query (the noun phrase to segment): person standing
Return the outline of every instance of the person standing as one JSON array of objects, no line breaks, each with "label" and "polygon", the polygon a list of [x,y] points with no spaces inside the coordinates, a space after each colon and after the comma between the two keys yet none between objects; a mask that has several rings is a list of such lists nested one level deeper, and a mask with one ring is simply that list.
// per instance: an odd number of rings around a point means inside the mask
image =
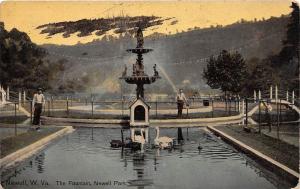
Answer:
[{"label": "person standing", "polygon": [[178,95],[177,93],[176,102],[177,100],[178,115],[177,114],[178,118],[182,118],[182,112],[184,104],[187,104],[187,100],[186,99],[185,94],[184,94],[182,89],[180,89]]},{"label": "person standing", "polygon": [[34,118],[33,119],[33,125],[40,125],[40,118],[44,104],[45,104],[45,98],[43,94],[42,95],[42,90],[43,89],[39,88],[37,93],[34,94],[32,103],[33,105]]}]

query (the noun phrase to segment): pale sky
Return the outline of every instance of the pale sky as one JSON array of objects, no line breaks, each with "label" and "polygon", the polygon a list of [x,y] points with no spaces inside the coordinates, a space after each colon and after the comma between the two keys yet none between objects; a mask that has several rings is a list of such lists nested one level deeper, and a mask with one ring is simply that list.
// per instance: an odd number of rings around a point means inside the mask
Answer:
[{"label": "pale sky", "polygon": [[[242,18],[246,20],[252,20],[256,18],[259,20],[263,18],[267,19],[273,16],[277,17],[291,12],[290,5],[292,1],[284,0],[268,0],[262,1],[246,0],[227,0],[219,1],[208,0],[204,1],[165,1],[161,2],[155,1],[132,2],[128,1],[119,2],[115,1],[106,2],[96,1],[46,1],[42,2],[38,1],[5,1],[0,4],[0,20],[4,21],[6,29],[10,30],[14,27],[27,33],[33,41],[38,44],[50,43],[59,44],[74,45],[79,41],[83,44],[102,37],[94,35],[83,37],[77,37],[75,33],[68,38],[63,38],[61,34],[54,35],[50,38],[46,38],[48,34],[39,34],[40,30],[35,29],[37,26],[53,22],[70,21],[75,21],[81,19],[105,18],[115,16],[125,15],[132,16],[138,16],[142,15],[149,16],[157,16],[165,18],[170,17],[176,17],[172,20],[168,21],[159,27],[155,26],[148,29],[144,32],[146,36],[155,32],[166,33],[166,34],[186,31],[190,28],[198,27],[203,28],[218,24],[223,26],[234,23]],[[179,22],[175,25],[169,25],[175,19]]]}]

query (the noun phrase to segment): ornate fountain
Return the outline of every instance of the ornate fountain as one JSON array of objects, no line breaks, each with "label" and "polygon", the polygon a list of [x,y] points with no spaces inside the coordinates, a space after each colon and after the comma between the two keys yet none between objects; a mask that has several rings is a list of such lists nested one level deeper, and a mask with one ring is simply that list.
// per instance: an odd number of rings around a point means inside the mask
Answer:
[{"label": "ornate fountain", "polygon": [[136,64],[133,64],[132,71],[132,75],[127,76],[127,68],[125,65],[125,69],[123,72],[122,77],[120,77],[120,79],[124,79],[128,84],[136,84],[136,97],[137,99],[142,98],[144,98],[144,84],[149,84],[154,83],[157,79],[161,78],[160,77],[156,68],[156,64],[153,65],[154,72],[153,76],[149,76],[145,73],[144,69],[143,58],[143,54],[145,54],[153,50],[144,48],[143,47],[144,42],[142,30],[139,26],[136,36],[137,38],[137,44],[136,48],[132,49],[127,49],[127,52],[129,52],[137,54]]}]

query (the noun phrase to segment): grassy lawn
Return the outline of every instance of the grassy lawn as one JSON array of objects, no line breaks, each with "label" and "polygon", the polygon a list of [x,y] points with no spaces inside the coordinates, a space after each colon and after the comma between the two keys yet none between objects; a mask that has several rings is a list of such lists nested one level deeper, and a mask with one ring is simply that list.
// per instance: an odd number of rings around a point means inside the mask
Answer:
[{"label": "grassy lawn", "polygon": [[[244,129],[239,125],[235,125],[231,126],[219,126],[215,128],[225,133],[240,141],[253,148],[268,156],[281,163],[298,172],[299,172],[299,148],[295,146],[289,144],[283,141],[255,132],[248,133],[242,130]],[[299,131],[294,131],[297,132]]]},{"label": "grassy lawn", "polygon": [[43,125],[39,132],[35,131],[36,130],[31,130],[27,132],[20,134],[16,136],[9,137],[2,140],[1,141],[1,158],[2,158],[16,151],[33,143],[51,134],[56,132],[63,128],[51,127],[43,127]]},{"label": "grassy lawn", "polygon": [[24,115],[25,116],[17,116],[16,118],[13,116],[8,116],[0,117],[0,125],[1,123],[8,124],[14,124],[14,123],[16,119],[16,123],[19,124],[23,122],[28,119],[28,117]]},{"label": "grassy lawn", "polygon": [[[299,115],[293,110],[287,110],[289,111],[282,112],[281,117],[279,113],[279,118],[280,122],[293,121],[297,121],[299,119]],[[263,111],[262,110],[260,119],[262,123],[267,123],[270,118],[270,120],[272,123],[277,122],[278,117],[277,116],[277,112],[273,111],[269,116]],[[252,115],[252,118],[257,122],[259,122],[259,115],[260,114],[256,113]]]}]

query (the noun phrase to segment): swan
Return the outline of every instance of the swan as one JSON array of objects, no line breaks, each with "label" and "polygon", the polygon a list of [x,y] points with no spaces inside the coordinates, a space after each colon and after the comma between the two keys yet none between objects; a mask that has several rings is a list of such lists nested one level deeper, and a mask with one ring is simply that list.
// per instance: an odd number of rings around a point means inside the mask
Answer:
[{"label": "swan", "polygon": [[144,129],[141,129],[140,134],[141,135],[137,135],[134,133],[134,129],[132,132],[133,132],[132,142],[136,142],[141,144],[145,144],[146,140],[145,139],[144,133]]},{"label": "swan", "polygon": [[173,139],[175,138],[171,138],[166,136],[159,137],[159,127],[155,127],[156,131],[156,138],[154,140],[154,144],[162,149],[167,148],[169,148],[173,146]]}]

